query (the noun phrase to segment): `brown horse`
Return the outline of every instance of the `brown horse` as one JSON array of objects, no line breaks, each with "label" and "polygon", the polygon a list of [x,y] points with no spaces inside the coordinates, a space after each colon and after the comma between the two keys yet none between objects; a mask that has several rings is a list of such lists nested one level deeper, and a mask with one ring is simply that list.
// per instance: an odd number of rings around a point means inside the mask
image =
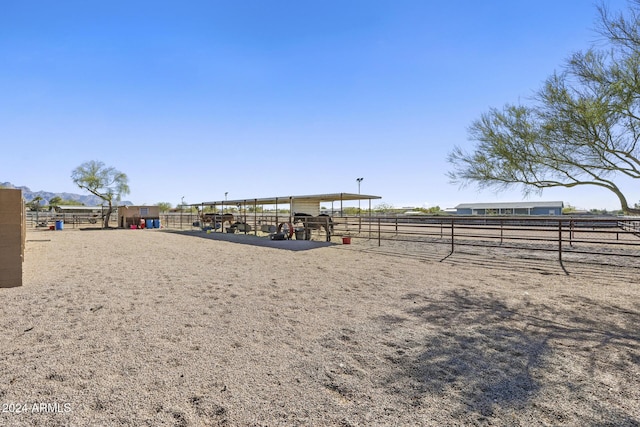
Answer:
[{"label": "brown horse", "polygon": [[330,242],[332,231],[333,233],[333,221],[329,215],[323,214],[317,216],[313,216],[309,214],[301,213],[294,213],[293,220],[294,224],[299,222],[303,225],[305,232],[305,239],[308,240],[310,239],[311,231],[312,229],[319,230],[324,229],[326,233],[326,241]]},{"label": "brown horse", "polygon": [[234,221],[234,217],[232,214],[228,213],[221,214],[217,213],[202,213],[201,216],[201,220],[203,224],[212,223],[214,228],[219,228],[215,225],[219,223],[221,226],[224,222],[228,222],[231,227]]}]

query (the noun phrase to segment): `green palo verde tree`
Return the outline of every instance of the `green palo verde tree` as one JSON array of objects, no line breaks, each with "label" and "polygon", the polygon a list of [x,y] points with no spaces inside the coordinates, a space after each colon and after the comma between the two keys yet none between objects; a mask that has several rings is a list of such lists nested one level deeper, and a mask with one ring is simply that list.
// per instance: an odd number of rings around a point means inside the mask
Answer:
[{"label": "green palo verde tree", "polygon": [[595,186],[609,190],[617,196],[625,214],[640,214],[638,206],[630,205],[620,185],[619,176],[640,179],[640,0],[629,5],[628,15],[611,13],[603,6],[598,8],[600,19],[599,33],[604,36],[608,44],[608,49],[591,48],[587,51],[573,54],[566,64],[564,71],[551,76],[533,98],[531,105],[507,105],[501,109],[492,109],[473,122],[469,129],[470,139],[477,143],[471,153],[455,146],[448,159],[454,168],[448,175],[452,182],[464,185],[473,183],[482,188],[504,189],[520,185],[525,194],[555,187]]},{"label": "green palo verde tree", "polygon": [[129,193],[128,179],[126,175],[112,167],[107,167],[103,162],[97,161],[89,161],[82,164],[73,170],[71,177],[74,183],[79,187],[102,199],[108,204],[108,208],[104,218],[104,227],[108,229],[110,217],[114,209],[113,202],[120,200],[122,196]]},{"label": "green palo verde tree", "polygon": [[172,207],[172,204],[168,202],[159,202],[155,205],[159,207],[159,211],[163,213],[165,213],[169,211]]}]

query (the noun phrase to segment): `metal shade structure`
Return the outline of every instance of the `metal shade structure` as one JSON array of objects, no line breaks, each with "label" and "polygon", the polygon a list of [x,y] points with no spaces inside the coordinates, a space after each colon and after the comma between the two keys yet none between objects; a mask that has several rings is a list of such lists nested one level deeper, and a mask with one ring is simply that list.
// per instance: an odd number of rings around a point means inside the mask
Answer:
[{"label": "metal shade structure", "polygon": [[[341,214],[343,210],[343,202],[354,201],[369,200],[369,210],[371,210],[371,200],[381,199],[381,196],[350,193],[326,193],[324,194],[282,196],[261,198],[249,198],[226,200],[211,201],[194,204],[190,206],[210,206],[217,208],[224,209],[224,207],[243,206],[274,205],[277,209],[279,205],[289,205],[293,210],[295,206],[305,206],[307,213],[318,214],[319,208],[321,203],[332,203],[332,212],[333,210],[333,203],[340,202],[339,210]],[[297,212],[304,212],[305,209],[298,209]]]},{"label": "metal shade structure", "polygon": [[[340,202],[339,215],[343,217],[343,202],[369,200],[369,216],[371,216],[371,200],[381,199],[381,196],[357,194],[353,193],[327,193],[323,194],[255,198],[231,199],[205,202],[189,205],[195,207],[200,206],[203,213],[206,207],[212,207],[215,212],[220,212],[224,215],[225,207],[236,207],[240,210],[242,219],[238,224],[247,224],[248,220],[247,207],[254,206],[254,212],[249,214],[253,219],[254,232],[257,236],[257,226],[262,225],[262,221],[258,219],[257,209],[258,205],[262,206],[267,205],[275,206],[275,221],[278,225],[278,233],[285,222],[292,228],[292,222],[294,213],[314,216],[316,217],[321,213],[320,204],[330,202],[332,206],[331,211],[332,217],[335,212],[333,202]],[[279,205],[289,205],[288,213],[279,213]],[[327,242],[330,239],[329,230],[325,227],[327,234]],[[360,209],[358,209],[358,215],[360,218]],[[247,228],[248,227],[243,227],[246,234]],[[225,221],[220,221],[221,226]],[[361,229],[361,221],[358,228]]]},{"label": "metal shade structure", "polygon": [[191,206],[208,205],[206,206],[230,205],[234,206],[239,204],[243,205],[252,204],[268,205],[289,204],[296,200],[304,200],[313,201],[318,203],[329,202],[337,202],[367,200],[381,199],[381,196],[369,195],[350,193],[329,193],[325,194],[305,195],[271,197],[263,198],[249,198],[229,200],[224,200],[205,202],[194,204]]}]

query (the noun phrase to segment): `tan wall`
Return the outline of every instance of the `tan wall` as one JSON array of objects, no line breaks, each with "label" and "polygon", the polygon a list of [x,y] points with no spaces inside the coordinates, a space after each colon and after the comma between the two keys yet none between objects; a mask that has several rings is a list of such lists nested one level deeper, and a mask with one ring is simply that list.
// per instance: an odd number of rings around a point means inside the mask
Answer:
[{"label": "tan wall", "polygon": [[0,189],[0,288],[22,286],[22,265],[24,258],[24,253],[26,238],[26,220],[25,209],[21,190],[17,189]]},{"label": "tan wall", "polygon": [[157,206],[118,206],[118,226],[121,227],[128,228],[128,224],[137,224],[142,219],[160,219],[160,208]]}]

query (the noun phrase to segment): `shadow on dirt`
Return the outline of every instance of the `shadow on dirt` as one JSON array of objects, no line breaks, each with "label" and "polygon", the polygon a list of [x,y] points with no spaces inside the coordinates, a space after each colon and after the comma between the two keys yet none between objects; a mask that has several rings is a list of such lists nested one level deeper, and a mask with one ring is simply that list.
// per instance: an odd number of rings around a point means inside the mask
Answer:
[{"label": "shadow on dirt", "polygon": [[387,242],[386,246],[381,247],[373,246],[356,246],[340,249],[347,250],[356,250],[368,253],[374,253],[392,257],[411,259],[417,259],[427,263],[439,263],[453,266],[486,268],[496,271],[503,271],[507,272],[518,271],[535,273],[546,276],[572,276],[578,278],[584,278],[602,277],[605,284],[607,280],[623,281],[636,285],[640,276],[640,258],[594,256],[581,259],[567,255],[563,261],[559,262],[555,253],[489,248],[475,248],[467,247],[451,253],[449,248],[444,245],[417,245],[412,247],[394,246]]},{"label": "shadow on dirt", "polygon": [[[394,321],[387,316],[376,319],[394,336],[403,337],[402,329],[409,331],[419,325],[429,324],[431,332],[422,339],[395,339],[385,344],[389,349],[385,358],[395,365],[395,374],[385,380],[388,390],[416,406],[421,405],[422,397],[438,395],[452,403],[451,411],[460,419],[477,422],[500,413],[520,413],[526,408],[536,422],[558,424],[578,422],[583,425],[638,425],[637,407],[627,410],[629,403],[637,399],[638,372],[637,367],[640,362],[640,312],[597,302],[588,298],[564,297],[557,306],[534,305],[524,301],[513,308],[490,295],[474,295],[465,290],[458,290],[436,298],[410,293],[404,298],[412,301],[415,307],[407,311],[407,319]],[[619,389],[618,394],[610,392]]]},{"label": "shadow on dirt", "polygon": [[271,240],[267,237],[259,237],[252,234],[244,234],[222,233],[217,232],[207,233],[199,230],[191,231],[185,231],[167,230],[166,232],[207,239],[256,246],[287,250],[292,251],[302,251],[332,246],[332,243],[309,240]]}]

